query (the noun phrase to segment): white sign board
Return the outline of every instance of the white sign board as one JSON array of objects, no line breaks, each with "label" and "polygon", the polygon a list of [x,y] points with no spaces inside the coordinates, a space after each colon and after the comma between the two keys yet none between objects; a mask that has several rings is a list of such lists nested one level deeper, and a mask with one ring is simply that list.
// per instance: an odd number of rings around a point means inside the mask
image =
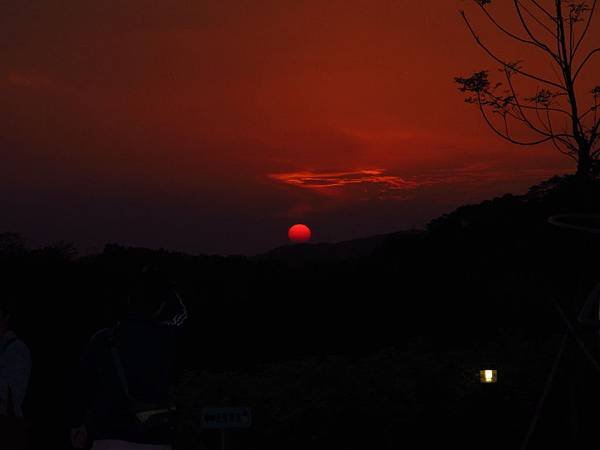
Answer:
[{"label": "white sign board", "polygon": [[251,409],[248,407],[215,407],[213,408],[203,408],[201,414],[201,422],[202,428],[209,429],[221,429],[248,428],[251,424]]}]

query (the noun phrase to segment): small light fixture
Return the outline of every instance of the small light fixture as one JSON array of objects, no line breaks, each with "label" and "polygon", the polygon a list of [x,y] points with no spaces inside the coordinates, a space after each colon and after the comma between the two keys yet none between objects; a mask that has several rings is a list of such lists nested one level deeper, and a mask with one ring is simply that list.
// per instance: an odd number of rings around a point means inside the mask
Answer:
[{"label": "small light fixture", "polygon": [[483,369],[485,370],[480,370],[480,381],[482,384],[486,384],[497,383],[497,370],[489,369]]}]

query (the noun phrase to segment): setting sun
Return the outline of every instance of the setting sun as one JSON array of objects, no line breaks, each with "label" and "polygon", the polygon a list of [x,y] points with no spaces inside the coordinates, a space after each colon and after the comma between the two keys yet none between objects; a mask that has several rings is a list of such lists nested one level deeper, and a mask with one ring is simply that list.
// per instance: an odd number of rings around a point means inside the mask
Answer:
[{"label": "setting sun", "polygon": [[289,228],[288,232],[288,236],[290,240],[294,243],[303,243],[307,242],[311,239],[312,233],[309,227],[303,224],[296,224]]}]

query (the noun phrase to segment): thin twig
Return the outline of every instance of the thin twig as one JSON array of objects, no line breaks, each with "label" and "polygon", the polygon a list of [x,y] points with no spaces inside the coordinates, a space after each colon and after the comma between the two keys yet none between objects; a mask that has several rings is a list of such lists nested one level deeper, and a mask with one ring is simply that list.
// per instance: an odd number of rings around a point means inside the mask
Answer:
[{"label": "thin twig", "polygon": [[528,8],[523,4],[519,5],[526,11],[531,18],[532,18],[552,36],[555,37],[555,33],[545,24]]},{"label": "thin twig", "polygon": [[527,142],[518,141],[508,135],[506,135],[499,131],[492,123],[487,116],[485,112],[479,94],[478,97],[478,103],[480,111],[484,119],[490,128],[498,135],[508,141],[516,145],[531,146],[537,145],[548,141],[552,138],[550,137],[537,141]]},{"label": "thin twig", "polygon": [[464,12],[461,12],[461,15],[474,39],[481,48],[491,57],[500,64],[507,68],[514,70],[515,72],[527,77],[544,83],[553,86],[562,90],[567,91],[566,87],[560,84],[541,78],[523,71],[504,61],[499,58],[493,53],[484,45],[479,37],[469,22]]},{"label": "thin twig", "polygon": [[508,36],[520,42],[530,45],[532,45],[546,52],[558,63],[558,55],[554,54],[545,44],[541,44],[532,40],[525,39],[513,33],[500,24],[496,20],[487,10],[483,5],[480,5],[480,8],[483,12],[494,25],[500,30]]},{"label": "thin twig", "polygon": [[[523,27],[532,40],[537,43],[541,46],[545,48],[549,53],[554,54],[546,45],[537,38],[535,36],[531,30],[524,17],[521,10],[521,5],[519,0],[513,0],[513,2],[519,18]],[[557,58],[560,65],[560,52]]]},{"label": "thin twig", "polygon": [[573,57],[574,57],[588,32],[594,15],[597,4],[597,0],[594,0],[593,4],[589,11],[589,15],[587,23],[577,43],[573,52]]},{"label": "thin twig", "polygon": [[531,2],[532,3],[545,14],[554,22],[556,22],[556,18],[548,11],[535,0],[530,0]]},{"label": "thin twig", "polygon": [[591,58],[595,54],[599,52],[600,52],[600,48],[596,48],[590,52],[583,61],[579,67],[576,71],[574,76],[573,78],[573,82],[575,81],[580,72]]}]

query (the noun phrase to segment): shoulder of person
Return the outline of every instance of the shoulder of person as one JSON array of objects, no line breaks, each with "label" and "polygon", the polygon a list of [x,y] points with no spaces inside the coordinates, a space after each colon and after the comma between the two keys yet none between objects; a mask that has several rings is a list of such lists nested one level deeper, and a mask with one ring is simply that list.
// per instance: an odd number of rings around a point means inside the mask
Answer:
[{"label": "shoulder of person", "polygon": [[7,353],[29,353],[29,348],[25,342],[21,339],[15,336],[9,340],[6,346],[4,351]]},{"label": "shoulder of person", "polygon": [[24,365],[24,367],[30,367],[31,363],[31,356],[30,351],[26,343],[19,338],[15,337],[8,341],[6,346],[2,352],[2,358],[8,361],[12,361],[11,364]]}]

